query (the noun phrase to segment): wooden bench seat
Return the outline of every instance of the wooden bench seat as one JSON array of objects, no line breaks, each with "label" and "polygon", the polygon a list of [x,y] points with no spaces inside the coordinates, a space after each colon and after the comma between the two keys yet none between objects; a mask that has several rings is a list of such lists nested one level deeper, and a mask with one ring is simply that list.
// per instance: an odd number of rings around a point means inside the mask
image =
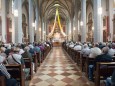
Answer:
[{"label": "wooden bench seat", "polygon": [[29,58],[23,58],[25,63],[25,67],[30,69],[30,79],[32,79],[33,75],[33,64]]},{"label": "wooden bench seat", "polygon": [[31,57],[33,57],[34,67],[35,73],[37,71],[38,63],[37,55],[35,54]]},{"label": "wooden bench seat", "polygon": [[81,51],[79,49],[76,54],[76,62],[79,67],[80,65],[80,59]]},{"label": "wooden bench seat", "polygon": [[11,76],[20,82],[20,86],[25,86],[25,74],[23,70],[23,66],[21,65],[17,65],[19,64],[15,65],[6,65],[7,70],[11,75]]},{"label": "wooden bench seat", "polygon": [[[100,86],[100,80],[103,79],[101,76],[107,77],[111,76],[115,68],[115,62],[97,62],[96,65],[95,78],[95,86]],[[102,67],[103,66],[105,67]]]},{"label": "wooden bench seat", "polygon": [[85,63],[86,63],[86,59],[89,58],[88,55],[85,55],[81,54],[80,57],[80,67],[82,72],[86,72]]},{"label": "wooden bench seat", "polygon": [[89,65],[93,64],[95,59],[96,58],[91,58],[87,57],[85,63],[85,74],[88,78],[89,66]]},{"label": "wooden bench seat", "polygon": [[5,81],[5,77],[4,76],[0,76],[0,86],[6,86]]}]

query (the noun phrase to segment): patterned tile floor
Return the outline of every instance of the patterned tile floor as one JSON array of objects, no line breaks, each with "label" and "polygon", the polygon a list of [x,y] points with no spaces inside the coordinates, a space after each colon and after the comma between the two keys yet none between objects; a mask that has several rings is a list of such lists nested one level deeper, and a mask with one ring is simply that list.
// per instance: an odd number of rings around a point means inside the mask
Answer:
[{"label": "patterned tile floor", "polygon": [[83,75],[81,71],[79,69],[68,57],[61,47],[54,47],[45,60],[38,70],[37,73],[36,73],[31,81],[29,86],[94,86],[94,84],[88,81],[86,77],[84,76]]}]

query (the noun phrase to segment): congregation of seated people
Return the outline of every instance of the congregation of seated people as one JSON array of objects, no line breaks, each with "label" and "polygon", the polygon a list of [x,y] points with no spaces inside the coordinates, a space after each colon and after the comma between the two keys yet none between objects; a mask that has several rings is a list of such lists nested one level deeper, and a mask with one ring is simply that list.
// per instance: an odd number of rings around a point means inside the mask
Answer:
[{"label": "congregation of seated people", "polygon": [[[52,45],[51,42],[46,42],[40,43],[34,42],[36,43],[27,43],[19,44],[21,43],[17,44],[8,44],[2,43],[0,46],[0,76],[4,76],[5,78],[5,80],[6,86],[18,86],[19,84],[17,80],[13,78],[7,70],[6,66],[4,65],[15,65],[19,64],[23,66],[23,71],[25,75],[25,79],[28,79],[30,75],[30,69],[28,68],[26,68],[24,58],[29,58],[33,65],[34,67],[35,62],[34,64],[33,58],[34,59],[33,55],[36,55],[36,53],[39,53],[39,57],[42,59],[45,59],[45,56],[43,54],[44,52],[43,51],[49,47],[51,50]],[[35,68],[33,67],[33,73],[35,72]]]},{"label": "congregation of seated people", "polygon": [[[98,42],[100,43],[96,43],[84,42],[84,43],[69,41],[64,41],[62,45],[66,51],[74,61],[73,56],[74,58],[78,56],[75,54],[72,55],[73,51],[80,51],[81,56],[84,55],[82,56],[87,56],[87,58],[92,58],[94,59],[93,63],[89,64],[88,69],[88,78],[90,81],[94,81],[94,72],[96,69],[96,63],[99,62],[113,62],[113,58],[115,54],[115,43],[110,42],[104,43]],[[105,77],[104,82],[105,82],[105,86],[115,86],[115,70],[113,73],[110,77]],[[102,68],[105,66],[101,66]],[[112,79],[111,77],[112,76]]]}]

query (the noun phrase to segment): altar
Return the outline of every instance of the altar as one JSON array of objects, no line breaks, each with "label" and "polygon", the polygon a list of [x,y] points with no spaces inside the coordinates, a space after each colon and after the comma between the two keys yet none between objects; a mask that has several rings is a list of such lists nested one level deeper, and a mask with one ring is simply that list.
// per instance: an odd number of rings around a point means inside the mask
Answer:
[{"label": "altar", "polygon": [[61,42],[53,42],[53,47],[60,47],[61,46]]},{"label": "altar", "polygon": [[53,45],[54,47],[58,47],[62,45],[60,44],[64,41],[63,40],[61,33],[57,32],[55,34],[54,32],[53,39],[52,38]]}]

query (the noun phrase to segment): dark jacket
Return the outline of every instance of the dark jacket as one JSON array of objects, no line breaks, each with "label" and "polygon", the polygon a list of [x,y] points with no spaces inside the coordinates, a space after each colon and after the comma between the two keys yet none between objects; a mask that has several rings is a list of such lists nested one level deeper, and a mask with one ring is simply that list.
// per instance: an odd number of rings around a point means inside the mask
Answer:
[{"label": "dark jacket", "polygon": [[112,60],[112,56],[111,56],[108,54],[103,54],[99,55],[95,58],[94,65],[96,68],[96,63],[99,62],[111,62]]},{"label": "dark jacket", "polygon": [[22,54],[23,59],[24,58],[30,58],[31,62],[32,60],[32,56],[30,52],[26,51]]},{"label": "dark jacket", "polygon": [[112,84],[114,84],[115,86],[115,69],[114,72],[113,72],[111,80]]}]

